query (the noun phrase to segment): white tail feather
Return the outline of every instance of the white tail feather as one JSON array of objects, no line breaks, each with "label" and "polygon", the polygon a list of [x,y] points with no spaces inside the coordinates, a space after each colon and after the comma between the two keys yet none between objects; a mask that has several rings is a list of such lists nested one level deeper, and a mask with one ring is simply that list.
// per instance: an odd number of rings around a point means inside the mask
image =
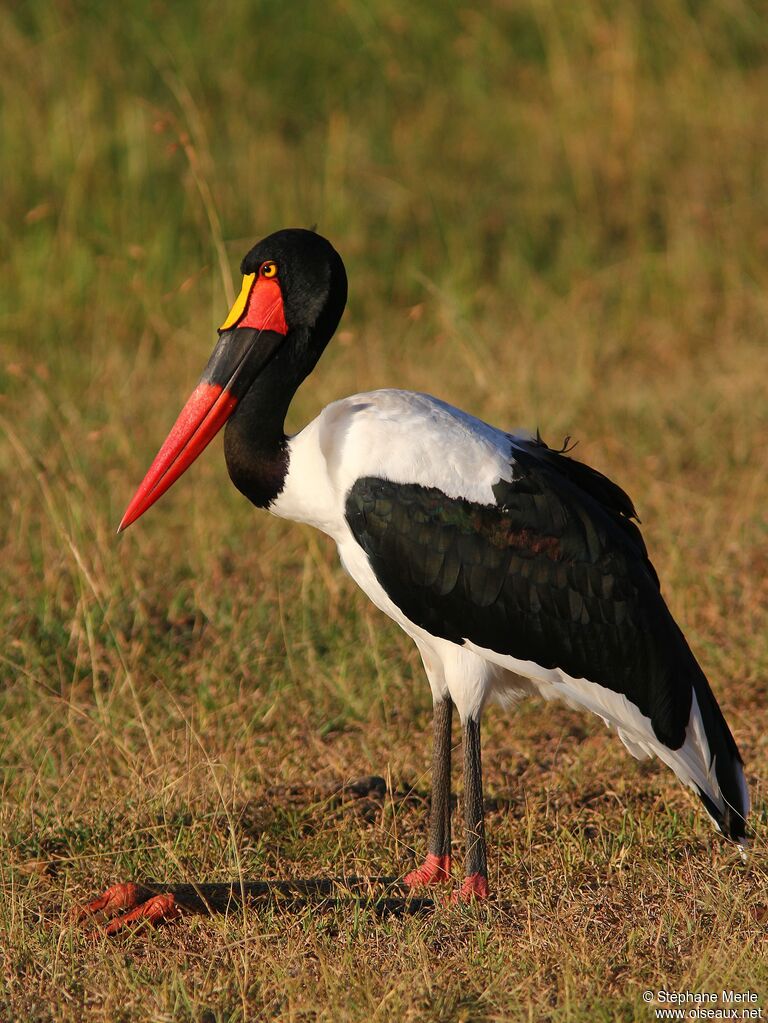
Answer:
[{"label": "white tail feather", "polygon": [[[672,769],[679,779],[698,795],[703,792],[721,813],[725,812],[727,804],[717,779],[715,759],[711,752],[695,690],[692,694],[691,710],[683,745],[675,750],[669,748],[655,735],[650,718],[645,715],[623,695],[584,679],[574,679],[557,670],[558,681],[553,680],[551,671],[548,679],[533,679],[537,689],[546,698],[558,698],[577,708],[589,710],[601,717],[609,727],[614,728],[629,752],[638,759],[656,756]],[[749,796],[740,766],[738,764],[740,788],[743,798],[743,809],[735,808],[746,816],[749,806]],[[719,823],[712,817],[719,831]]]}]

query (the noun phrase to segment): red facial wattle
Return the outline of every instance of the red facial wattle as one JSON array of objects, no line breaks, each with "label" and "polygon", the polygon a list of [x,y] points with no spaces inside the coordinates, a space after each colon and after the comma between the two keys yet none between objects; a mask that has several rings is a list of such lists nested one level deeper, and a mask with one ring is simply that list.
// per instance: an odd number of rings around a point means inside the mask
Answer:
[{"label": "red facial wattle", "polygon": [[281,288],[276,278],[268,279],[259,277],[252,286],[245,315],[237,324],[238,327],[250,327],[260,330],[268,330],[283,334],[287,334],[288,329],[285,321]]},{"label": "red facial wattle", "polygon": [[220,333],[235,327],[248,327],[259,330],[268,330],[287,335],[288,330],[284,313],[282,289],[277,274],[276,264],[266,261],[258,272],[244,275],[240,292],[223,324],[219,329]]}]

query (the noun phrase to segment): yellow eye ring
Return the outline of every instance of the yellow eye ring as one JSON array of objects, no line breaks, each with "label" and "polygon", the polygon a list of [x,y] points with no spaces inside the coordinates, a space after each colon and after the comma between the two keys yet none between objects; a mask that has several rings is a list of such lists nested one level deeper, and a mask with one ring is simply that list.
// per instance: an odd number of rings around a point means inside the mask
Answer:
[{"label": "yellow eye ring", "polygon": [[262,276],[268,279],[276,277],[278,272],[277,264],[272,261],[266,261],[261,265],[260,272]]}]

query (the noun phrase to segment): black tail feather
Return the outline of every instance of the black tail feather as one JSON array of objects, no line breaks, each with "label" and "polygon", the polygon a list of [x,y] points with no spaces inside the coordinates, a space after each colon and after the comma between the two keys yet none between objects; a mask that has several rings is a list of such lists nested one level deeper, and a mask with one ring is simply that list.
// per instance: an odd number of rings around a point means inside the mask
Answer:
[{"label": "black tail feather", "polygon": [[710,750],[717,781],[725,806],[723,811],[708,794],[698,791],[701,801],[724,835],[733,841],[743,844],[747,836],[746,820],[749,810],[749,798],[743,772],[743,763],[734,739],[705,677],[702,672],[694,681],[694,688]]}]

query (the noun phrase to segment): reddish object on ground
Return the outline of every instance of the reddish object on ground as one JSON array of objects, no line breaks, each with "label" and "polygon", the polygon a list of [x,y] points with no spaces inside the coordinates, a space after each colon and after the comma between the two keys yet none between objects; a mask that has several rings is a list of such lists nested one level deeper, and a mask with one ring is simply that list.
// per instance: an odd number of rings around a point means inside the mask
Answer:
[{"label": "reddish object on ground", "polygon": [[88,917],[103,913],[110,921],[103,931],[110,936],[133,924],[145,924],[150,923],[154,925],[179,919],[182,915],[182,909],[177,905],[174,894],[160,894],[154,895],[145,887],[131,882],[114,884],[100,896],[81,908],[78,913],[78,920],[82,921]]},{"label": "reddish object on ground", "polygon": [[458,902],[470,902],[475,899],[487,899],[489,896],[489,888],[487,879],[483,874],[477,873],[465,877],[460,889],[454,893],[453,901]]},{"label": "reddish object on ground", "polygon": [[404,883],[410,888],[439,884],[450,881],[451,875],[451,855],[438,856],[429,852],[422,866],[408,873],[404,879]]},{"label": "reddish object on ground", "polygon": [[143,901],[146,897],[145,890],[135,883],[130,882],[126,883],[119,883],[110,887],[100,896],[78,910],[78,920],[82,920],[89,916],[102,912],[109,916],[114,916],[117,912],[132,909]]},{"label": "reddish object on ground", "polygon": [[104,930],[107,935],[112,936],[126,927],[136,924],[143,925],[148,923],[156,926],[162,923],[175,921],[182,916],[182,911],[176,903],[174,894],[155,895],[127,914],[117,917],[110,922]]}]

